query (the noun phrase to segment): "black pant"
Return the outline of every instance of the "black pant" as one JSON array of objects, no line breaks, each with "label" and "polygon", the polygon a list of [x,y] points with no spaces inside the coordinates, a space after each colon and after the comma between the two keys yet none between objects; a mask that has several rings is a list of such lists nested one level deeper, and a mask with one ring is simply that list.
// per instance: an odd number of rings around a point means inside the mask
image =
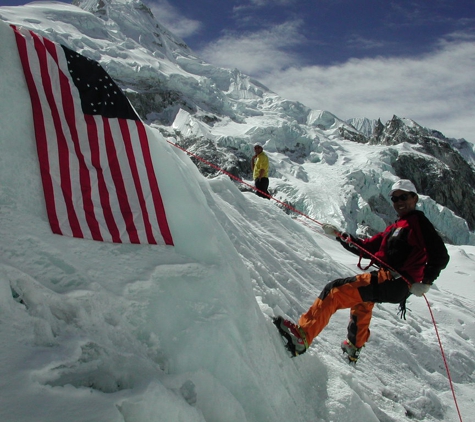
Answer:
[{"label": "black pant", "polygon": [[270,180],[266,177],[262,177],[261,179],[255,179],[255,186],[257,190],[256,193],[259,197],[270,199],[270,195],[268,191],[269,181]]}]

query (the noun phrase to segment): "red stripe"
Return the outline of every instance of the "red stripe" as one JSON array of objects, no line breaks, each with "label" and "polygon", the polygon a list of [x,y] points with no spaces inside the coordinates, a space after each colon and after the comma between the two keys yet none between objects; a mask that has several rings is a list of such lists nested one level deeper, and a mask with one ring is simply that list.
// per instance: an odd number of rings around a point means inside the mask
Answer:
[{"label": "red stripe", "polygon": [[[112,238],[112,241],[116,243],[122,243],[119,231],[113,215],[111,211],[111,207],[108,189],[105,181],[100,161],[99,137],[98,136],[97,126],[93,116],[88,115],[84,115],[85,120],[87,125],[88,139],[91,150],[91,163],[96,172],[99,193],[99,197],[105,221]],[[92,238],[99,241],[95,237]]]},{"label": "red stripe", "polygon": [[155,173],[148,143],[148,140],[145,128],[142,122],[137,120],[136,123],[139,135],[139,139],[147,172],[149,182],[154,204],[156,215],[162,236],[166,245],[173,245],[173,239],[167,221],[166,214]]},{"label": "red stripe", "polygon": [[138,198],[139,204],[142,214],[144,227],[148,243],[153,244],[157,244],[157,240],[154,238],[153,231],[150,221],[143,190],[141,183],[136,160],[132,144],[128,125],[126,119],[118,119],[122,134],[125,148],[136,191]]},{"label": "red stripe", "polygon": [[39,161],[40,170],[46,205],[46,210],[52,231],[56,234],[62,234],[56,211],[53,184],[50,176],[49,161],[47,150],[47,139],[42,107],[38,92],[30,68],[26,44],[26,40],[20,32],[12,25],[14,31],[18,49],[31,100],[33,113],[33,118],[35,130],[37,150]]},{"label": "red stripe", "polygon": [[131,243],[140,243],[140,241],[134,221],[134,216],[130,206],[127,191],[123,180],[123,176],[114,142],[112,133],[110,127],[109,119],[105,118],[102,118],[104,128],[105,142],[109,167],[110,167],[111,176],[116,190],[119,206]]},{"label": "red stripe", "polygon": [[[71,82],[61,68],[57,54],[56,44],[46,39],[44,39],[46,49],[52,56],[60,70],[60,82],[62,102],[62,110],[68,126],[72,141],[79,165],[79,176],[83,205],[84,215],[93,239],[102,241],[103,239],[97,219],[95,215],[94,205],[92,199],[91,179],[89,169],[82,152],[76,124],[77,117],[75,113],[74,100],[71,91]],[[82,109],[81,111],[81,118],[83,118]],[[70,72],[66,68],[64,71]]]},{"label": "red stripe", "polygon": [[33,36],[35,48],[38,56],[44,92],[50,108],[57,139],[56,140],[58,148],[58,162],[60,170],[61,188],[62,193],[67,212],[69,224],[74,237],[84,237],[79,222],[74,205],[72,197],[71,177],[70,173],[69,152],[65,135],[63,131],[62,124],[53,91],[51,79],[48,70],[48,58],[46,49],[44,45],[36,34],[31,31],[31,35]]}]

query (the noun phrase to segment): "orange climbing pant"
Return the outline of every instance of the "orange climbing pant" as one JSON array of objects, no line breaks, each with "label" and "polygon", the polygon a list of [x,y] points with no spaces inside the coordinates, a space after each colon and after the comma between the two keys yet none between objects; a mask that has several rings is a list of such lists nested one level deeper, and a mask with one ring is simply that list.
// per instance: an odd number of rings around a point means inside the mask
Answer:
[{"label": "orange climbing pant", "polygon": [[407,297],[409,288],[406,282],[401,278],[393,278],[390,272],[380,268],[380,270],[362,274],[353,277],[335,280],[327,284],[310,309],[299,318],[299,326],[304,330],[309,344],[325,327],[334,313],[340,309],[350,308],[350,321],[348,327],[348,339],[357,347],[363,347],[370,335],[369,327],[372,315],[372,310],[375,302],[399,303]]}]

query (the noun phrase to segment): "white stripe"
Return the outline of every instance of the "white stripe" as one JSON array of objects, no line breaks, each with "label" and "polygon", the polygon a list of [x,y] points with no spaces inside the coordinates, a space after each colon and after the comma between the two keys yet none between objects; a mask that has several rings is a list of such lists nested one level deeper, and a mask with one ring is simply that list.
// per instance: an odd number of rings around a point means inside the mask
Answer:
[{"label": "white stripe", "polygon": [[[160,234],[158,237],[153,224],[155,212],[153,208],[153,201],[151,208],[150,205],[151,194],[148,179],[143,158],[143,152],[140,143],[139,135],[135,121],[128,121],[129,130],[132,141],[131,143],[136,165],[140,186],[141,194],[143,198],[146,211],[148,215],[148,219],[150,223],[153,236],[158,242],[161,238]],[[141,210],[139,201],[137,203],[137,207],[140,212],[140,220],[145,241],[147,241],[147,236],[145,228],[145,224],[144,215]]]},{"label": "white stripe", "polygon": [[[129,161],[129,158],[126,152],[125,146],[125,142],[122,142],[122,150],[123,152],[120,156],[120,161],[123,172],[123,178],[129,200],[130,207],[133,215],[133,220],[136,228],[140,243],[148,243],[145,227],[144,216],[142,212],[139,200],[139,196],[137,188],[142,190],[141,186],[136,187]],[[138,135],[133,130],[135,126],[135,122],[130,120],[125,120],[130,135],[132,148],[134,151],[134,145],[138,143]],[[135,157],[135,162],[138,166],[136,155]]]},{"label": "white stripe", "polygon": [[[59,63],[59,67],[50,55],[48,55],[49,63],[51,64],[49,72],[55,78],[53,82],[53,91],[57,108],[61,121],[62,131],[67,143],[68,155],[68,168],[70,180],[71,198],[74,210],[84,237],[91,238],[92,236],[85,217],[84,211],[84,204],[80,179],[80,167],[79,158],[76,152],[70,129],[66,119],[65,107],[69,108],[75,112],[75,121],[77,126],[84,119],[83,115],[79,116],[76,114],[77,104],[68,104],[64,105],[61,94],[61,88],[59,76],[61,70],[69,79],[69,73],[63,50],[57,43],[55,46]],[[78,133],[79,138],[82,135]],[[61,197],[64,202],[64,196]],[[70,227],[67,228],[72,231]]]},{"label": "white stripe", "polygon": [[[93,116],[93,118],[96,123],[97,127],[99,143],[99,153],[100,157],[99,160],[105,182],[110,204],[110,208],[114,221],[121,233],[121,227],[124,227],[123,221],[121,225],[122,216],[115,187],[113,182],[107,155],[102,117],[98,115]],[[98,211],[97,217],[99,222],[104,228],[108,230],[103,208],[102,205]],[[100,195],[98,190],[98,200],[100,204]]]},{"label": "white stripe", "polygon": [[[84,200],[82,190],[80,175],[80,164],[79,157],[76,152],[71,131],[67,122],[65,109],[67,108],[74,111],[74,118],[79,142],[84,136],[83,132],[85,127],[84,117],[81,110],[80,100],[78,95],[73,95],[77,92],[71,80],[65,55],[61,46],[55,43],[55,47],[57,52],[59,67],[67,78],[70,84],[74,89],[68,89],[73,98],[73,104],[63,104],[61,94],[61,87],[58,75],[57,85],[53,86],[57,105],[59,110],[64,134],[67,142],[69,153],[69,170],[71,181],[72,202],[83,234],[85,238],[93,238],[86,219],[84,209]],[[51,67],[57,68],[56,64],[52,58],[50,60],[55,64]],[[80,114],[77,113],[80,109]],[[57,73],[59,76],[59,69]]]},{"label": "white stripe", "polygon": [[[131,121],[129,125],[132,138],[137,141],[132,143],[135,157],[146,207],[148,214],[152,232],[157,243],[164,243],[158,222],[158,217],[156,213],[150,182],[145,164],[144,156],[144,152],[141,145],[136,123]],[[148,142],[148,134],[147,137],[146,142]]]},{"label": "white stripe", "polygon": [[[34,40],[29,32],[25,34],[27,41],[27,52],[31,71],[38,94],[41,106],[43,117],[43,123],[45,128],[49,166],[49,172],[53,188],[56,213],[58,218],[60,228],[63,234],[71,236],[72,232],[68,221],[66,208],[64,202],[61,190],[61,181],[59,177],[58,148],[57,149],[58,141],[54,127],[54,123],[50,107],[48,105],[41,75],[41,69],[37,53],[34,47]],[[38,111],[33,110],[33,114]]]}]

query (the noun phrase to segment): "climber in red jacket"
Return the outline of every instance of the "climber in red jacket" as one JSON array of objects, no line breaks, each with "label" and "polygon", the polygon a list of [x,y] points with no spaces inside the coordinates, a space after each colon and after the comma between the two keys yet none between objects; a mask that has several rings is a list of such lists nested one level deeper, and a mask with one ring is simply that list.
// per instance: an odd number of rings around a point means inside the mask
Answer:
[{"label": "climber in red jacket", "polygon": [[391,200],[399,218],[395,223],[387,227],[385,231],[363,240],[339,231],[335,226],[324,224],[323,229],[326,234],[335,235],[346,249],[357,254],[362,258],[372,259],[370,265],[378,266],[378,270],[332,281],[328,283],[308,311],[301,316],[297,325],[279,316],[275,321],[277,327],[291,338],[290,350],[295,356],[304,353],[314,338],[324,329],[333,314],[339,309],[350,308],[350,321],[348,327],[348,337],[341,345],[343,352],[346,353],[350,362],[356,362],[361,349],[371,335],[369,329],[374,303],[402,303],[411,294],[421,296],[427,292],[434,281],[449,262],[449,256],[443,241],[423,212],[416,210],[418,199],[416,188],[411,181],[403,179],[393,184],[391,192]]}]

